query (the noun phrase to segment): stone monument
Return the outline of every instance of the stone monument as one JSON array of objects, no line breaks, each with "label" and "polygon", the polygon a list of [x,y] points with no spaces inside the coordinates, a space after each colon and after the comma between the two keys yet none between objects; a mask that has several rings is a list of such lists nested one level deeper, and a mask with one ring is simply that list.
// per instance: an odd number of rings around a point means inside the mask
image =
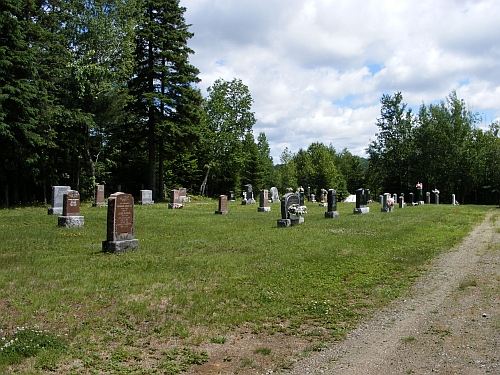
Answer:
[{"label": "stone monument", "polygon": [[269,207],[268,190],[264,189],[261,189],[260,191],[259,202],[258,212],[267,212],[271,211],[271,207]]},{"label": "stone monument", "polygon": [[94,207],[99,207],[106,206],[104,195],[105,192],[104,185],[96,185],[94,188],[94,201],[92,205]]},{"label": "stone monument", "polygon": [[154,202],[152,198],[152,194],[153,194],[152,190],[140,190],[140,199],[139,203],[142,205],[153,205],[154,203]]},{"label": "stone monument", "polygon": [[280,202],[278,189],[275,187],[271,187],[270,191],[271,195],[271,201],[272,203],[276,203]]},{"label": "stone monument", "polygon": [[277,227],[289,227],[293,225],[299,224],[304,222],[304,218],[300,215],[290,214],[289,210],[292,205],[300,206],[300,199],[298,195],[294,193],[287,193],[282,196],[281,202],[281,219],[277,219]]},{"label": "stone monument", "polygon": [[107,226],[107,240],[102,242],[102,248],[103,252],[120,253],[138,248],[138,240],[134,238],[134,200],[132,195],[120,192],[109,195],[111,196],[108,199]]},{"label": "stone monument", "polygon": [[48,210],[48,214],[51,215],[61,215],[63,212],[63,195],[66,191],[71,190],[71,186],[52,186],[52,199],[51,206]]},{"label": "stone monument", "polygon": [[337,201],[336,194],[337,196],[336,190],[332,189],[328,189],[327,204],[327,212],[325,212],[325,218],[336,218],[340,216],[339,212],[337,210]]},{"label": "stone monument", "polygon": [[168,205],[168,208],[171,209],[176,209],[183,208],[183,204],[181,203],[180,202],[179,194],[179,190],[175,189],[171,189],[173,190],[170,190],[170,201]]},{"label": "stone monument", "polygon": [[354,209],[354,214],[364,214],[369,213],[369,207],[367,207],[367,203],[369,199],[369,190],[366,190],[362,188],[361,188],[356,191],[356,206]]},{"label": "stone monument", "polygon": [[80,216],[80,195],[78,191],[72,190],[67,190],[63,195],[63,209],[62,216],[58,216],[58,227],[84,227],[84,216]]},{"label": "stone monument", "polygon": [[219,211],[215,211],[215,214],[226,214],[228,213],[227,206],[227,200],[228,200],[226,195],[220,195],[219,199],[218,210]]},{"label": "stone monument", "polygon": [[185,188],[180,188],[178,189],[179,199],[179,203],[190,202],[190,199],[187,194],[187,189]]},{"label": "stone monument", "polygon": [[253,196],[252,185],[250,184],[246,184],[245,186],[244,184],[244,189],[242,195],[242,205],[253,204],[257,203],[256,202]]}]

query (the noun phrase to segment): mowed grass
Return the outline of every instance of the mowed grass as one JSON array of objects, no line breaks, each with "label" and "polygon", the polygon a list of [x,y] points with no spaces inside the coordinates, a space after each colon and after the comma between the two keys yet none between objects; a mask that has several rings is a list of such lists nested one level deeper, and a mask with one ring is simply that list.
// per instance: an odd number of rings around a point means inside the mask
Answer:
[{"label": "mowed grass", "polygon": [[277,228],[281,205],[271,204],[272,212],[257,213],[257,205],[244,206],[238,202],[229,202],[227,215],[215,215],[217,201],[201,199],[188,203],[181,210],[168,210],[166,204],[135,206],[135,236],[139,241],[139,250],[119,255],[101,253],[101,243],[106,237],[106,209],[82,204],[81,214],[85,216],[85,226],[81,228],[58,228],[56,216],[49,216],[43,207],[0,210],[0,337],[12,338],[17,327],[37,327],[60,337],[65,346],[65,350],[46,348],[25,360],[8,361],[0,355],[0,370],[14,372],[107,373],[176,373],[181,370],[181,362],[196,363],[207,353],[196,353],[196,345],[225,336],[243,326],[250,326],[255,333],[272,334],[278,331],[288,334],[307,335],[305,326],[326,328],[329,340],[340,339],[367,314],[405,292],[431,259],[455,245],[494,207],[474,206],[429,205],[396,209],[391,213],[380,212],[379,203],[370,204],[370,214],[353,215],[353,203],[338,203],[339,219],[324,219],[325,208],[309,202],[304,224],[288,228]]}]

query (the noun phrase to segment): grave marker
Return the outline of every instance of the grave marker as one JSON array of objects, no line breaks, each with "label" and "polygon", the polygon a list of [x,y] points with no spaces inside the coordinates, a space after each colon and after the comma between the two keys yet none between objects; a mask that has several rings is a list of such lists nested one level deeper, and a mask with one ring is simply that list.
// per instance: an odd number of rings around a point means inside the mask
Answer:
[{"label": "grave marker", "polygon": [[261,189],[260,191],[259,202],[258,212],[269,212],[271,211],[271,207],[269,207],[268,190],[264,189]]},{"label": "grave marker", "polygon": [[245,186],[244,184],[244,189],[242,195],[243,199],[242,200],[242,205],[253,204],[257,203],[256,202],[253,195],[252,185],[250,184],[246,184]]},{"label": "grave marker", "polygon": [[228,213],[227,206],[227,196],[225,195],[221,195],[219,196],[218,211],[215,211],[215,214],[226,214]]},{"label": "grave marker", "polygon": [[272,203],[276,203],[280,202],[278,189],[275,187],[271,187],[270,191],[271,195],[271,201]]},{"label": "grave marker", "polygon": [[300,206],[300,200],[298,195],[294,193],[287,193],[283,195],[281,202],[281,219],[278,219],[277,222],[278,227],[288,227],[292,225],[299,224],[305,221],[301,215],[293,216],[290,214],[289,209],[292,205]]},{"label": "grave marker", "polygon": [[63,195],[63,208],[62,216],[58,216],[58,226],[63,227],[84,227],[84,217],[80,215],[80,195],[78,191],[72,190],[67,190]]},{"label": "grave marker", "polygon": [[71,190],[71,186],[52,186],[52,197],[51,206],[48,210],[48,214],[51,215],[61,215],[63,211],[63,195],[66,191]]},{"label": "grave marker", "polygon": [[338,210],[337,212],[337,207],[336,190],[332,189],[329,189],[328,192],[327,200],[327,204],[328,208],[326,213],[325,211],[325,218],[335,218],[340,216]]},{"label": "grave marker", "polygon": [[170,190],[170,203],[168,204],[168,208],[171,209],[176,209],[183,208],[183,204],[181,203],[180,202],[179,194],[179,190],[175,189],[171,189],[173,190]]},{"label": "grave marker", "polygon": [[102,242],[102,248],[103,252],[121,253],[138,248],[138,240],[134,238],[134,200],[132,195],[119,192],[111,195],[108,199],[107,226],[107,240]]},{"label": "grave marker", "polygon": [[93,207],[97,207],[106,206],[104,195],[105,190],[104,189],[104,185],[96,185],[94,188],[94,198]]},{"label": "grave marker", "polygon": [[369,213],[369,207],[366,206],[369,199],[369,190],[365,191],[365,189],[361,188],[356,191],[356,206],[354,209],[354,214],[364,214]]},{"label": "grave marker", "polygon": [[152,190],[140,190],[140,202],[138,202],[142,205],[153,205],[154,203],[154,202],[152,198],[153,193]]}]

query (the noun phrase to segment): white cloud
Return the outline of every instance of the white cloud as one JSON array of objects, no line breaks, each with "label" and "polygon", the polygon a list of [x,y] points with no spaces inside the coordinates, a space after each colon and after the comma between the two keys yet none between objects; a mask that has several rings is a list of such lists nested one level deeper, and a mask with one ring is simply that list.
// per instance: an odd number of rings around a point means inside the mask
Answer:
[{"label": "white cloud", "polygon": [[477,112],[487,112],[492,119],[500,116],[500,43],[496,41],[500,32],[500,2],[492,0],[409,0],[405,1],[395,0],[279,0],[270,2],[262,0],[181,0],[181,5],[187,7],[186,18],[196,36],[189,43],[196,53],[190,60],[201,72],[203,93],[217,78],[241,79],[249,88],[255,102],[253,107],[258,121],[254,129],[255,134],[265,131],[276,163],[285,146],[294,153],[316,141],[331,144],[339,151],[345,147],[361,156],[378,129],[375,125],[379,112],[379,101],[383,93],[403,92],[404,102],[417,109],[422,102],[430,103],[445,99],[453,89]]}]

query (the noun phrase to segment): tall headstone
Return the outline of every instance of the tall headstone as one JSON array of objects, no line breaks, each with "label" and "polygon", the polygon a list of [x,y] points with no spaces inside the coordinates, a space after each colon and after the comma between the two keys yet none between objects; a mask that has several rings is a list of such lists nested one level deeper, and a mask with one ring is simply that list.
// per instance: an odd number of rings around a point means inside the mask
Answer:
[{"label": "tall headstone", "polygon": [[409,205],[413,206],[414,204],[414,195],[413,193],[409,193]]},{"label": "tall headstone", "polygon": [[404,208],[404,196],[400,196],[399,199],[399,208]]},{"label": "tall headstone", "polygon": [[61,215],[63,212],[63,195],[66,191],[71,190],[71,186],[52,186],[52,197],[51,206],[48,210],[48,214],[51,215]]},{"label": "tall headstone", "polygon": [[340,216],[338,211],[337,210],[337,201],[336,194],[337,196],[336,190],[332,189],[329,189],[328,192],[327,200],[327,204],[328,208],[326,213],[325,211],[325,218],[335,218]]},{"label": "tall headstone", "polygon": [[260,191],[259,202],[258,212],[267,212],[271,211],[271,207],[269,207],[268,190],[264,189],[261,189]]},{"label": "tall headstone", "polygon": [[134,200],[132,195],[119,192],[110,195],[108,199],[107,226],[107,240],[102,242],[102,248],[103,252],[121,253],[138,248],[138,240],[134,238]]},{"label": "tall headstone", "polygon": [[364,214],[369,212],[369,207],[367,207],[367,205],[369,194],[362,188],[361,188],[356,191],[356,206],[354,209],[354,214]]},{"label": "tall headstone", "polygon": [[456,205],[456,201],[455,194],[452,194],[452,205]]},{"label": "tall headstone", "polygon": [[58,216],[58,226],[63,227],[84,227],[84,217],[80,215],[80,195],[78,191],[72,190],[67,190],[63,195],[63,209],[62,216]]},{"label": "tall headstone", "polygon": [[153,194],[152,190],[140,190],[140,204],[143,205],[153,205],[154,203],[153,199],[152,198],[152,194]]},{"label": "tall headstone", "polygon": [[439,205],[439,193],[438,191],[434,191],[434,196],[435,204]]},{"label": "tall headstone", "polygon": [[304,189],[300,186],[297,192],[297,193],[299,197],[299,202],[300,206],[304,206],[305,202],[305,194]]},{"label": "tall headstone", "polygon": [[383,196],[383,202],[381,210],[381,212],[392,212],[392,206],[389,205],[389,201],[390,195],[389,193],[385,193]]},{"label": "tall headstone", "polygon": [[393,194],[393,198],[392,196],[394,203],[398,202],[398,199],[397,194]]},{"label": "tall headstone", "polygon": [[280,202],[278,189],[275,187],[271,187],[270,191],[271,195],[271,201],[272,203],[276,203]]},{"label": "tall headstone", "polygon": [[220,215],[229,213],[228,212],[227,207],[227,202],[228,200],[226,195],[220,195],[219,198],[218,211],[215,211],[215,214],[220,214]]},{"label": "tall headstone", "polygon": [[299,205],[300,201],[298,194],[293,193],[287,193],[282,196],[281,202],[281,219],[278,219],[277,222],[278,227],[288,227],[292,225],[299,224],[304,221],[302,217],[296,218],[291,216],[288,210],[293,204]]},{"label": "tall headstone", "polygon": [[430,196],[430,192],[426,192],[426,204],[430,204],[430,198],[431,200]]},{"label": "tall headstone", "polygon": [[94,198],[93,207],[99,207],[106,206],[104,193],[105,193],[104,185],[96,185],[94,188]]}]

